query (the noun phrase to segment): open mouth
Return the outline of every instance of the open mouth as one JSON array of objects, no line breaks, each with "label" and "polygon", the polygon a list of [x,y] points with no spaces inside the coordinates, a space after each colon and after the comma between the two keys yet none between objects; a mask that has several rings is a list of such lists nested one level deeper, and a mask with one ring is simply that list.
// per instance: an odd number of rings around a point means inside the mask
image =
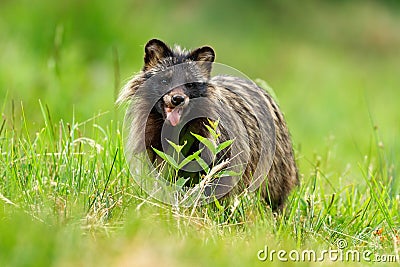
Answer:
[{"label": "open mouth", "polygon": [[171,107],[165,106],[164,109],[166,116],[166,120],[168,120],[172,126],[177,126],[175,125],[179,124],[183,110],[183,107]]}]

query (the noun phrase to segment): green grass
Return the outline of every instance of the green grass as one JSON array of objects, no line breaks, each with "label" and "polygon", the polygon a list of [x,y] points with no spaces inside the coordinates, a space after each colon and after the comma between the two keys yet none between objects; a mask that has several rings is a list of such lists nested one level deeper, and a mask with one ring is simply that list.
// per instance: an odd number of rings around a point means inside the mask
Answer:
[{"label": "green grass", "polygon": [[[205,1],[201,3],[102,1],[88,2],[74,1],[64,4],[53,1],[38,1],[32,9],[29,1],[20,0],[0,2],[0,100],[2,116],[0,120],[0,266],[262,266],[270,263],[257,260],[257,252],[267,245],[270,250],[336,249],[338,242],[347,242],[347,249],[372,252],[376,255],[399,255],[400,212],[399,153],[400,115],[398,111],[400,55],[400,20],[398,3],[387,1],[385,5],[374,2],[309,2],[299,7],[287,1],[271,1],[267,4],[255,2],[250,5],[234,1]],[[115,95],[127,78],[140,69],[143,55],[143,44],[153,36],[189,47],[209,44],[215,48],[218,62],[231,65],[254,79],[266,80],[274,90],[287,119],[295,145],[295,152],[301,175],[301,186],[293,191],[282,214],[273,214],[255,194],[244,193],[226,203],[193,208],[173,207],[160,203],[146,195],[131,176],[125,161],[122,125],[124,110],[114,108]],[[276,257],[273,264],[280,265]]]},{"label": "green grass", "polygon": [[[8,123],[8,117],[4,118],[7,123],[2,129],[0,142],[2,174],[1,193],[1,265],[34,266],[63,265],[85,265],[107,266],[115,264],[149,262],[153,264],[168,262],[180,266],[191,264],[202,266],[211,264],[241,266],[246,263],[253,265],[258,262],[256,253],[266,245],[271,249],[335,249],[338,239],[347,240],[348,248],[361,251],[370,250],[377,254],[396,254],[399,240],[394,240],[399,228],[399,196],[393,185],[394,170],[385,159],[385,152],[381,147],[371,146],[371,154],[361,160],[357,170],[364,179],[362,183],[342,183],[347,170],[338,175],[332,173],[329,166],[330,147],[321,155],[309,162],[313,167],[312,172],[302,177],[302,183],[289,198],[287,208],[279,215],[274,215],[256,195],[243,193],[230,202],[219,205],[200,206],[195,209],[169,206],[154,200],[141,191],[129,174],[123,155],[123,145],[119,124],[112,121],[103,128],[97,124],[97,116],[81,123],[77,121],[53,123],[46,108],[42,106],[45,126],[33,134],[25,129],[26,122],[22,116],[20,122]],[[383,230],[379,235],[375,230]]]}]

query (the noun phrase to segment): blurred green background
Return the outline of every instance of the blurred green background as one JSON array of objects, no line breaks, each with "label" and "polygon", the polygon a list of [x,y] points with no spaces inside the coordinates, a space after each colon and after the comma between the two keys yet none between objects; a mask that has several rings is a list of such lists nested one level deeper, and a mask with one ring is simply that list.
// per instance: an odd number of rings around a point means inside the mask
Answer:
[{"label": "blurred green background", "polygon": [[[103,117],[104,124],[115,117],[114,104],[115,94],[131,76],[142,68],[143,46],[151,38],[159,38],[170,44],[176,43],[188,48],[192,48],[207,44],[215,49],[217,62],[229,65],[241,71],[253,79],[259,78],[264,80],[274,89],[289,124],[299,158],[305,158],[304,165],[317,153],[323,153],[328,145],[340,170],[344,170],[347,164],[356,165],[375,143],[373,126],[378,126],[379,139],[387,149],[389,160],[395,162],[399,150],[400,110],[398,106],[400,93],[400,6],[397,1],[280,1],[153,1],[51,1],[1,0],[0,8],[0,98],[5,116],[10,116],[13,102],[17,117],[22,102],[27,117],[34,126],[43,124],[38,99],[48,106],[54,122],[60,120],[71,121],[73,116],[81,122],[100,112],[111,111]],[[124,115],[122,110],[117,116],[121,121]]]},{"label": "blurred green background", "polygon": [[[324,228],[313,228],[323,222],[350,237],[380,229],[393,220],[398,230],[400,126],[400,1],[316,1],[262,0],[246,1],[227,0],[181,1],[108,1],[0,0],[0,137],[0,172],[3,176],[0,195],[0,266],[124,266],[137,262],[149,266],[167,265],[174,266],[254,266],[255,252],[266,244],[277,248],[283,237],[287,237],[290,245],[324,247],[335,241],[335,236]],[[179,44],[189,49],[208,44],[216,50],[216,61],[237,69],[252,79],[262,79],[272,87],[285,114],[293,139],[302,177],[302,191],[294,190],[299,203],[299,220],[288,221],[248,214],[243,226],[230,217],[221,223],[201,213],[200,224],[175,214],[174,210],[142,203],[143,193],[139,194],[123,166],[123,160],[118,160],[113,172],[111,162],[120,140],[112,120],[123,121],[124,109],[115,109],[114,98],[124,83],[142,67],[144,45],[150,38],[159,38],[170,44]],[[82,131],[105,148],[101,153],[82,141],[71,144],[70,136]],[[61,127],[43,127],[45,123],[38,99],[48,107],[52,123]],[[69,127],[92,118],[98,114],[104,114],[93,122],[93,127],[82,124],[71,131]],[[59,143],[49,147],[48,142],[54,142],[49,129],[60,131]],[[84,153],[74,153],[64,158],[64,148],[82,148]],[[38,132],[41,137],[33,147],[25,135],[34,136]],[[21,104],[24,110],[28,131],[24,129]]]}]

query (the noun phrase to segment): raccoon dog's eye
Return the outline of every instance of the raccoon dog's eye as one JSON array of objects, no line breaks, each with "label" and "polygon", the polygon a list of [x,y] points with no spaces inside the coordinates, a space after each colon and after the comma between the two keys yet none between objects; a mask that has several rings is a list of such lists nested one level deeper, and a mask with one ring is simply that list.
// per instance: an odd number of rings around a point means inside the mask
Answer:
[{"label": "raccoon dog's eye", "polygon": [[187,83],[186,86],[188,89],[193,89],[196,85],[196,83]]}]

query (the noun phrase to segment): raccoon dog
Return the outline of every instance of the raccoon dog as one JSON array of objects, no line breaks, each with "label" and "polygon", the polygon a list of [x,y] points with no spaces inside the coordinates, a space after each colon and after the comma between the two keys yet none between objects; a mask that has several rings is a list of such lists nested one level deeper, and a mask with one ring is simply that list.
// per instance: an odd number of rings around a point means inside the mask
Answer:
[{"label": "raccoon dog", "polygon": [[[218,162],[229,158],[231,168],[235,168],[242,174],[237,177],[227,176],[216,178],[208,189],[208,193],[220,197],[248,188],[251,192],[257,190],[273,210],[282,209],[289,193],[299,182],[290,136],[283,115],[275,102],[267,92],[248,79],[225,75],[211,76],[215,55],[214,50],[207,46],[188,51],[176,46],[173,49],[160,40],[152,39],[145,46],[144,65],[142,70],[128,82],[121,92],[117,102],[129,102],[126,119],[129,127],[126,148],[128,154],[135,154],[146,151],[150,160],[154,163],[160,160],[153,148],[166,152],[168,145],[166,139],[182,144],[186,141],[188,148],[183,156],[187,156],[198,150],[201,145],[190,133],[194,133],[211,139],[210,132],[206,127],[210,121],[218,121],[218,144],[228,140],[234,140],[231,147],[217,155]],[[180,175],[190,177],[186,185],[192,186],[201,180],[202,169],[193,167],[181,171]],[[209,153],[204,153],[205,161],[211,164]]]}]

